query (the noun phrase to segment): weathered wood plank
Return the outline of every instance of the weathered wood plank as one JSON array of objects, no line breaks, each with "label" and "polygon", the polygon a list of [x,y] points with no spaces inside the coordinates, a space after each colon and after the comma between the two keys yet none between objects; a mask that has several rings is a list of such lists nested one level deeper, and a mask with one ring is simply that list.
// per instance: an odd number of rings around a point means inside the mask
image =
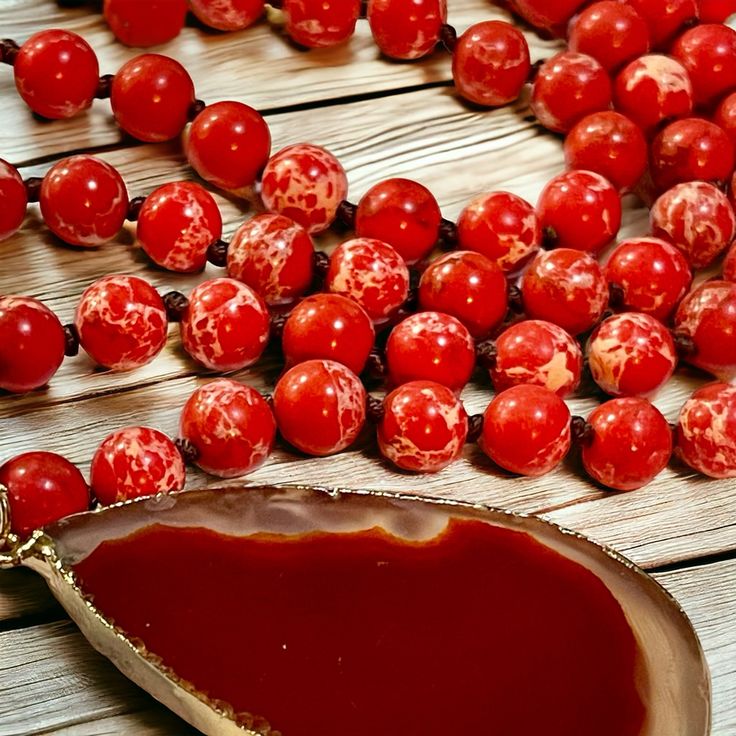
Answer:
[{"label": "weathered wood plank", "polygon": [[130,734],[136,736],[194,736],[200,732],[196,730],[158,704],[154,704],[151,708],[145,710],[117,716],[108,717],[64,727],[45,732],[40,736],[126,736]]},{"label": "weathered wood plank", "polygon": [[0,570],[0,627],[10,621],[18,620],[19,625],[23,625],[23,619],[27,617],[63,617],[63,611],[54,599],[44,581],[36,574],[26,569]]}]

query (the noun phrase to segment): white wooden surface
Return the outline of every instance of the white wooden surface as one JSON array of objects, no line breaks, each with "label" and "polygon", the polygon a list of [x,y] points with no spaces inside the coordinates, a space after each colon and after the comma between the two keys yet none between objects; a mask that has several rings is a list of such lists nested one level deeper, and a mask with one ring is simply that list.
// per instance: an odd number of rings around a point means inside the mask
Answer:
[{"label": "white wooden surface", "polygon": [[[190,69],[202,100],[239,99],[267,112],[275,148],[306,140],[327,146],[338,155],[348,171],[352,200],[382,178],[405,175],[423,182],[437,195],[446,217],[454,218],[471,196],[502,187],[534,200],[547,179],[563,168],[560,141],[536,127],[524,103],[491,112],[472,109],[457,99],[450,85],[450,57],[441,51],[419,64],[394,64],[381,58],[363,21],[355,38],[344,48],[305,53],[297,51],[266,23],[237,34],[213,34],[187,27],[179,39],[157,50],[177,57]],[[705,480],[674,464],[647,488],[628,494],[610,494],[588,483],[573,459],[556,472],[535,481],[504,477],[471,446],[460,461],[438,475],[419,479],[393,471],[378,459],[368,434],[352,450],[334,458],[305,459],[281,450],[250,479],[267,482],[293,481],[414,490],[539,513],[619,549],[644,567],[665,570],[654,574],[679,598],[701,636],[714,676],[714,736],[736,736],[736,483]],[[88,647],[37,579],[23,571],[0,572],[0,736],[45,733],[85,736],[108,734],[188,734],[192,731],[131,685]],[[141,370],[119,375],[97,370],[85,357],[67,360],[49,390],[22,397],[0,396],[0,461],[25,449],[45,449],[64,453],[85,470],[97,444],[110,431],[129,424],[150,424],[175,435],[179,410],[190,392],[208,377],[183,354],[173,328],[169,345],[156,361]],[[71,121],[47,124],[36,122],[16,95],[9,67],[0,67],[0,156],[23,167],[23,175],[38,175],[68,151],[93,151],[121,169],[133,197],[166,181],[191,177],[178,144],[142,146],[123,140],[111,120],[107,103],[97,101],[90,114]],[[96,278],[111,272],[138,273],[162,288],[184,290],[219,271],[211,267],[197,276],[181,276],[154,269],[132,245],[132,231],[121,235],[117,242],[83,254],[53,240],[32,210],[21,233],[1,245],[0,293],[19,292],[41,298],[67,321],[83,288]],[[21,41],[39,28],[63,26],[84,34],[99,54],[103,73],[112,72],[135,52],[115,43],[98,15],[87,10],[62,10],[50,0],[0,0],[0,35]],[[474,21],[505,15],[483,0],[449,0],[450,21],[461,31]],[[671,420],[700,377],[683,371],[655,401]],[[248,205],[214,193],[223,211],[226,237],[250,214]],[[470,412],[482,411],[491,396],[489,380],[480,374],[463,395]],[[647,213],[632,197],[627,202],[623,235],[645,234]],[[279,369],[270,362],[235,376],[266,390]],[[550,54],[555,45],[529,35],[535,59]],[[578,396],[570,402],[576,412],[586,414],[597,400]],[[192,470],[189,487],[221,483]],[[328,234],[318,244],[328,250],[336,240]]]}]

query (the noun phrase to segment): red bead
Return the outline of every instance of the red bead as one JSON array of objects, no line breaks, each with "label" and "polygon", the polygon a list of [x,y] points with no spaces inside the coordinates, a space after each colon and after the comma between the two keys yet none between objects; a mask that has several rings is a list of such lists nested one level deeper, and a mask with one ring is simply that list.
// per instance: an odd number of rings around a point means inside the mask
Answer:
[{"label": "red bead", "polygon": [[537,205],[537,212],[544,232],[553,242],[556,247],[571,248],[585,251],[598,252],[613,240],[621,225],[621,201],[618,193],[609,181],[600,175],[590,171],[574,170],[559,175],[548,182],[540,195]]},{"label": "red bead", "polygon": [[648,160],[648,146],[642,130],[628,118],[616,112],[605,111],[591,114],[582,119],[574,126],[566,138],[564,145],[565,157],[568,168],[592,171],[604,177],[618,189],[625,192],[632,189],[639,181],[647,168]]},{"label": "red bead", "polygon": [[282,347],[287,368],[312,359],[331,360],[343,364],[355,374],[362,373],[375,341],[375,332],[370,318],[360,305],[351,299],[337,294],[314,294],[301,301],[290,314],[284,326],[282,338]]},{"label": "red bead", "polygon": [[111,89],[111,107],[117,123],[123,131],[137,139],[146,142],[161,142],[175,138],[183,131],[188,121],[190,108],[195,99],[192,79],[184,67],[174,59],[156,54],[143,54],[130,60],[122,66],[114,77]]},{"label": "red bead", "polygon": [[647,53],[650,47],[650,33],[646,22],[633,7],[614,0],[604,0],[592,4],[583,10],[571,23],[568,38],[568,46],[571,51],[582,53],[594,57],[607,71],[612,72],[625,63]]},{"label": "red bead", "polygon": [[128,427],[112,433],[101,443],[92,460],[90,471],[90,484],[95,496],[100,503],[106,505],[139,497],[183,490],[186,478],[186,469],[180,452],[170,438],[158,430],[145,427]]},{"label": "red bead", "polygon": [[356,23],[360,15],[360,0],[283,0],[283,11],[286,17],[286,32],[298,44],[311,48],[334,46],[347,40],[353,35]]},{"label": "red bead", "polygon": [[607,306],[609,295],[607,284],[598,262],[587,253],[571,249],[558,249],[541,253],[536,257],[522,277],[521,286],[524,309],[529,317],[553,322],[573,335],[584,332],[597,324]]},{"label": "red bead", "polygon": [[611,102],[612,88],[608,74],[598,61],[584,54],[569,51],[559,53],[543,63],[539,70],[532,87],[531,107],[532,111],[542,125],[550,130],[557,132],[567,132],[581,119],[591,113],[609,109]]},{"label": "red bead", "polygon": [[541,225],[533,207],[522,198],[507,192],[499,191],[482,195],[473,200],[461,213],[457,222],[458,248],[479,252],[494,262],[505,272],[512,273],[518,270],[540,247],[542,238]]},{"label": "red bead", "polygon": [[523,34],[516,28],[508,23],[500,21],[484,21],[471,26],[460,36],[454,49],[452,71],[456,87],[460,95],[476,104],[494,107],[505,105],[517,99],[529,78],[531,66],[528,44]]},{"label": "red bead", "polygon": [[293,220],[280,215],[261,214],[251,219],[240,226],[231,239],[227,254],[227,265],[228,275],[247,284],[257,292],[270,307],[288,304],[305,293],[312,283],[314,274],[314,246],[307,232]]},{"label": "red bead", "polygon": [[202,178],[217,187],[229,190],[239,190],[252,185],[267,163],[271,149],[271,138],[268,126],[263,118],[256,110],[242,103],[227,101],[207,106],[195,119],[190,127],[186,143],[186,150],[189,163]]},{"label": "red bead", "polygon": [[389,381],[394,387],[415,380],[426,380],[438,383],[458,392],[467,384],[475,365],[474,341],[468,331],[455,317],[437,312],[420,312],[406,318],[391,331],[386,348],[386,359]]},{"label": "red bead", "polygon": [[726,182],[733,172],[735,161],[734,146],[724,131],[715,124],[699,118],[688,118],[672,123],[662,130],[652,143],[650,159],[650,167],[654,184],[661,190],[668,189],[678,183],[696,180],[716,182]]},{"label": "red bead", "polygon": [[585,469],[594,480],[609,488],[625,491],[638,489],[651,481],[667,466],[672,450],[672,434],[668,423],[659,411],[646,399],[634,397],[615,398],[597,407],[588,418],[588,422],[592,429],[592,441],[582,447],[582,458]]},{"label": "red bead", "polygon": [[498,266],[481,254],[470,251],[455,251],[439,258],[429,265],[422,275],[419,287],[419,303],[422,310],[440,312],[454,316],[463,323],[474,338],[485,338],[504,318],[508,310],[507,281]]},{"label": "red bead", "polygon": [[90,502],[89,489],[80,471],[71,463],[60,455],[49,452],[29,452],[17,456],[5,462],[0,468],[0,485],[7,487],[10,510],[11,531],[24,539],[32,532],[69,515],[87,510]]},{"label": "red bead", "polygon": [[652,48],[664,47],[667,41],[671,40],[682,27],[698,19],[698,0],[622,0],[631,6],[642,16],[649,26],[651,36]]},{"label": "red bead", "polygon": [[715,280],[705,282],[687,295],[680,305],[675,316],[675,332],[687,336],[694,342],[695,352],[684,357],[687,362],[724,380],[730,380],[736,377],[736,283]]},{"label": "red bead", "polygon": [[279,379],[273,395],[274,411],[279,430],[284,439],[299,450],[309,455],[324,456],[339,452],[353,443],[364,425],[366,392],[358,377],[342,364],[328,360],[310,360],[292,367]]},{"label": "red bead", "polygon": [[516,12],[531,25],[537,28],[563,35],[568,23],[579,7],[583,5],[586,0],[513,0],[513,7]]},{"label": "red bead", "polygon": [[736,146],[736,92],[725,97],[718,107],[712,121],[726,132],[734,146]]},{"label": "red bead", "polygon": [[393,59],[406,60],[418,59],[432,52],[438,42],[441,26],[445,22],[447,13],[446,0],[368,0],[367,17],[374,40],[382,53]]},{"label": "red bead", "polygon": [[736,477],[736,386],[723,383],[712,383],[697,390],[686,402],[680,412],[677,426],[676,455],[694,469],[707,476],[720,479]]},{"label": "red bead", "polygon": [[618,286],[622,293],[622,307],[628,311],[634,311],[648,314],[663,322],[667,322],[675,309],[689,289],[692,279],[692,275],[687,261],[683,254],[668,242],[651,238],[634,238],[621,241],[611,254],[605,268],[605,276],[609,284]]},{"label": "red bead", "polygon": [[727,197],[721,191],[711,184],[699,181],[692,181],[676,185],[657,199],[650,212],[651,229],[654,236],[669,241],[683,252],[692,267],[698,269],[710,265],[730,244],[736,234],[736,217]]},{"label": "red bead", "polygon": [[415,181],[399,178],[394,178],[380,182],[369,189],[361,199],[357,208],[355,229],[358,237],[380,240],[392,246],[408,264],[415,263],[429,254],[437,242],[441,217],[439,206],[435,198],[427,188]]},{"label": "red bead", "polygon": [[382,455],[395,465],[403,470],[418,472],[438,472],[459,458],[462,453],[468,430],[467,416],[462,404],[450,389],[430,381],[414,381],[403,385],[390,392],[384,402],[384,416],[378,427],[377,435],[379,448]]},{"label": "red bead", "polygon": [[311,144],[296,144],[282,149],[271,157],[262,175],[261,192],[264,205],[268,211],[289,217],[304,227],[310,233],[318,233],[327,229],[334,221],[339,204],[346,198],[348,186],[345,171],[335,156],[325,149]]},{"label": "red bead", "polygon": [[560,327],[550,322],[538,320],[525,320],[509,326],[496,340],[496,359],[490,374],[497,394],[515,385],[528,384],[543,387],[563,398],[574,392],[580,383],[583,364],[583,356],[578,342]]},{"label": "red bead", "polygon": [[0,389],[16,393],[24,393],[46,385],[61,365],[65,352],[65,336],[61,323],[54,313],[38,300],[21,296],[0,296]]},{"label": "red bead", "polygon": [[94,282],[83,292],[76,310],[75,321],[81,345],[94,361],[100,365],[116,371],[125,371],[147,364],[162,350],[166,342],[168,325],[166,311],[161,297],[149,283],[135,276],[121,275],[109,275]]},{"label": "red bead", "polygon": [[269,332],[269,316],[265,302],[248,286],[231,278],[217,278],[202,282],[190,293],[188,306],[181,319],[180,328],[183,347],[189,355],[208,369],[223,372],[239,370],[254,364],[261,356],[268,342]]},{"label": "red bead", "polygon": [[408,297],[409,283],[409,273],[406,265],[398,253],[390,246],[383,242],[367,238],[357,238],[345,242],[338,246],[331,255],[329,268],[325,281],[325,288],[330,292],[348,296],[359,304],[376,324],[383,324],[402,306]]},{"label": "red bead", "polygon": [[165,43],[177,37],[184,26],[187,9],[187,0],[149,0],[145,2],[138,0],[104,0],[104,17],[114,35],[120,42],[129,46],[146,47]]},{"label": "red bead", "polygon": [[12,236],[21,226],[25,217],[27,203],[27,193],[22,179],[17,169],[4,160],[0,158],[0,201],[3,205],[0,209],[0,241]]},{"label": "red bead", "polygon": [[266,401],[255,389],[226,378],[219,378],[197,389],[186,402],[180,418],[180,435],[194,447],[197,456],[194,464],[209,474],[224,478],[238,477],[254,471],[263,464],[273,450],[276,428],[273,412]]},{"label": "red bead", "polygon": [[142,248],[155,263],[168,270],[187,273],[201,271],[206,264],[208,247],[222,236],[222,220],[217,204],[209,192],[196,183],[183,181],[165,184],[159,187],[147,197],[140,211],[137,223],[137,238]]},{"label": "red bead", "polygon": [[499,466],[513,473],[534,477],[541,476],[554,469],[566,456],[571,445],[570,413],[566,405],[558,395],[542,387],[526,384],[510,388],[495,396],[485,411],[480,445],[485,454]]},{"label": "red bead", "polygon": [[699,25],[688,30],[679,37],[672,47],[672,53],[688,70],[693,86],[696,103],[701,106],[708,106],[717,102],[723,95],[736,90],[736,31],[721,23]]},{"label": "red bead", "polygon": [[14,62],[15,83],[20,96],[35,113],[49,119],[69,118],[90,107],[97,91],[99,76],[99,65],[95,53],[83,38],[76,34],[65,30],[51,29],[38,32],[29,38],[21,47]]},{"label": "red bead", "polygon": [[106,162],[88,155],[78,155],[59,161],[50,168],[43,179],[40,194],[40,207],[46,226],[60,239],[72,245],[88,247],[100,245],[114,238],[120,231],[126,219],[129,201],[126,186],[118,171]]},{"label": "red bead", "polygon": [[264,0],[189,0],[189,5],[192,12],[200,21],[209,27],[222,31],[235,31],[244,29],[255,23],[264,14]]},{"label": "red bead", "polygon": [[736,14],[736,0],[700,0],[699,5],[699,15],[701,23],[723,23],[733,15]]},{"label": "red bead", "polygon": [[736,283],[736,241],[734,241],[725,258],[723,264],[723,278],[724,280]]}]

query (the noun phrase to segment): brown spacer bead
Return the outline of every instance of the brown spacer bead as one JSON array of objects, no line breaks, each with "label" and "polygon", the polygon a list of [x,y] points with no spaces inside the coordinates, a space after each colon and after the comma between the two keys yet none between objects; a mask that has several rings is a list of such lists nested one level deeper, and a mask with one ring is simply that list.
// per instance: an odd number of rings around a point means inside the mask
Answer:
[{"label": "brown spacer bead", "polygon": [[439,38],[440,41],[449,52],[453,52],[457,43],[457,32],[455,28],[448,24],[444,24],[440,27]]},{"label": "brown spacer bead", "polygon": [[367,18],[368,14],[368,12],[369,0],[361,0],[360,13],[360,17],[363,18]]},{"label": "brown spacer bead", "polygon": [[559,237],[555,229],[549,226],[543,228],[542,239],[542,249],[548,250],[556,248],[559,241]]},{"label": "brown spacer bead", "polygon": [[72,357],[77,355],[79,351],[80,343],[78,331],[74,323],[70,323],[63,325],[63,329],[65,338],[65,356]]},{"label": "brown spacer bead", "polygon": [[624,306],[624,298],[625,296],[623,287],[617,283],[609,282],[608,286],[609,290],[609,305],[614,308],[620,308]]},{"label": "brown spacer bead", "polygon": [[142,207],[145,201],[146,197],[144,196],[139,196],[131,199],[129,203],[128,212],[126,218],[129,221],[133,222],[137,221]]},{"label": "brown spacer bead", "polygon": [[30,177],[24,180],[24,185],[26,189],[28,202],[39,202],[40,194],[43,179],[42,177]]},{"label": "brown spacer bead", "polygon": [[19,47],[17,43],[11,39],[0,40],[0,63],[4,63],[9,65],[13,65],[17,56],[19,51]]},{"label": "brown spacer bead", "polygon": [[190,106],[188,112],[188,117],[189,121],[193,121],[206,107],[206,103],[202,100],[196,99]]},{"label": "brown spacer bead", "polygon": [[188,298],[183,293],[176,291],[172,291],[167,293],[163,296],[163,300],[167,315],[168,320],[175,323],[180,322],[189,304]]},{"label": "brown spacer bead", "polygon": [[685,358],[693,356],[697,353],[697,346],[691,337],[681,332],[673,332],[673,337],[677,353],[680,358]]},{"label": "brown spacer bead", "polygon": [[209,245],[207,252],[207,258],[208,262],[217,267],[225,267],[227,264],[227,257],[229,246],[229,242],[219,239]]},{"label": "brown spacer bead", "polygon": [[355,228],[357,209],[357,205],[346,200],[342,200],[338,206],[336,214],[336,218],[346,226],[351,229]]},{"label": "brown spacer bead", "polygon": [[546,59],[540,59],[535,62],[531,65],[529,74],[527,79],[528,83],[533,84],[537,77],[540,69],[546,63]]},{"label": "brown spacer bead", "polygon": [[182,457],[185,463],[190,464],[195,463],[199,455],[198,451],[194,445],[189,440],[182,438],[177,438],[174,442]]},{"label": "brown spacer bead", "polygon": [[495,366],[497,357],[497,351],[495,343],[493,340],[486,340],[476,344],[476,361],[479,366],[485,369],[490,370]]},{"label": "brown spacer bead", "polygon": [[112,85],[115,75],[109,74],[99,77],[97,89],[94,96],[98,99],[106,99],[110,98]]},{"label": "brown spacer bead", "polygon": [[270,317],[270,339],[275,342],[280,342],[283,336],[284,327],[289,316],[289,313],[282,313],[278,314],[272,314]]},{"label": "brown spacer bead", "polygon": [[516,284],[510,284],[508,288],[508,299],[509,309],[513,312],[519,314],[524,311],[523,298],[521,289]]},{"label": "brown spacer bead", "polygon": [[407,313],[407,316],[412,313],[416,311],[418,306],[418,295],[419,295],[417,287],[409,287],[407,298],[401,308],[403,312]]},{"label": "brown spacer bead", "polygon": [[369,354],[366,363],[363,373],[369,379],[381,381],[385,379],[387,371],[383,354],[379,349],[374,348]]},{"label": "brown spacer bead", "polygon": [[385,413],[384,401],[374,396],[368,395],[366,399],[366,419],[373,424],[378,424],[383,420]]},{"label": "brown spacer bead", "polygon": [[328,255],[321,251],[315,251],[313,255],[313,265],[315,276],[322,282],[326,276],[329,269],[330,259]]},{"label": "brown spacer bead", "polygon": [[268,4],[273,8],[277,10],[283,9],[282,8],[282,0],[268,0]]},{"label": "brown spacer bead", "polygon": [[581,416],[575,415],[571,417],[570,424],[571,435],[573,443],[578,446],[587,446],[592,443],[594,436],[594,431],[592,426]]},{"label": "brown spacer bead", "polygon": [[438,244],[441,249],[446,250],[452,250],[458,245],[458,230],[456,224],[452,221],[442,217],[439,228],[438,237]]},{"label": "brown spacer bead", "polygon": [[478,441],[482,434],[483,428],[484,418],[483,414],[468,415],[468,432],[466,441],[470,443],[474,443]]}]

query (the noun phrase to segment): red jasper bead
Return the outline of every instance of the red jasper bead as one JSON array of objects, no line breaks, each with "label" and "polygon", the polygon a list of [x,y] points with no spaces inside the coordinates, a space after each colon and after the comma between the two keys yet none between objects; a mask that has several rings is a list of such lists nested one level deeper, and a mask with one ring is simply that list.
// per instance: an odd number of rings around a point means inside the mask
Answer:
[{"label": "red jasper bead", "polygon": [[342,364],[329,360],[310,360],[292,367],[278,381],[273,396],[274,411],[279,430],[284,439],[299,450],[309,455],[324,456],[339,452],[353,443],[364,425],[366,394],[364,387],[355,374]]},{"label": "red jasper bead", "polygon": [[568,51],[557,54],[543,63],[539,70],[532,87],[531,107],[532,111],[542,125],[552,131],[566,133],[581,119],[591,113],[605,110],[610,107],[612,93],[611,82],[607,73],[597,60],[587,55]]},{"label": "red jasper bead", "polygon": [[45,224],[60,239],[72,245],[88,247],[100,245],[114,238],[122,228],[127,215],[129,201],[125,183],[116,169],[106,162],[88,155],[78,155],[59,161],[50,168],[43,179],[40,194],[40,205]]},{"label": "red jasper bead", "polygon": [[245,284],[230,278],[217,278],[202,282],[191,292],[188,305],[179,324],[183,347],[189,355],[208,369],[223,372],[238,370],[250,366],[260,358],[267,344],[269,335],[269,315],[265,304],[255,291]]},{"label": "red jasper bead", "polygon": [[414,381],[403,385],[390,392],[384,402],[384,416],[378,427],[377,434],[378,443],[381,454],[399,468],[409,471],[434,473],[442,470],[461,456],[468,431],[467,415],[462,404],[452,391],[444,386],[428,381]]},{"label": "red jasper bead", "polygon": [[298,44],[310,48],[333,46],[342,43],[353,35],[356,23],[360,15],[360,0],[283,0],[283,11],[286,17],[286,32]]},{"label": "red jasper bead", "polygon": [[146,47],[165,43],[177,37],[184,26],[187,9],[187,0],[151,0],[144,2],[137,0],[104,0],[104,17],[114,35],[121,43],[135,47]]},{"label": "red jasper bead", "polygon": [[166,342],[168,322],[163,300],[155,289],[147,282],[135,276],[121,275],[109,275],[94,282],[83,292],[76,310],[75,323],[81,345],[91,358],[100,365],[116,371],[125,371],[147,364],[162,350]]},{"label": "red jasper bead", "polygon": [[370,318],[360,305],[351,299],[337,294],[314,294],[304,299],[293,309],[285,323],[282,338],[282,347],[287,367],[313,359],[333,360],[344,365],[357,375],[362,372],[375,341],[375,332]]},{"label": "red jasper bead", "polygon": [[345,171],[335,156],[325,149],[311,144],[295,144],[281,150],[272,156],[263,172],[261,193],[264,205],[268,211],[289,217],[304,227],[310,233],[319,233],[328,228],[334,221],[339,204],[346,198],[348,185]]},{"label": "red jasper bead", "polygon": [[559,175],[548,182],[540,195],[537,205],[537,212],[545,235],[558,247],[597,252],[612,241],[620,228],[622,212],[620,196],[610,182],[602,176],[591,171],[573,170]]},{"label": "red jasper bead", "polygon": [[586,116],[575,125],[565,139],[564,147],[565,157],[568,168],[591,171],[603,176],[621,191],[628,191],[638,183],[646,170],[648,162],[648,148],[646,139],[640,127],[620,113],[612,111],[603,111]]},{"label": "red jasper bead", "polygon": [[21,296],[0,296],[0,389],[16,393],[24,393],[44,386],[54,375],[63,361],[65,350],[65,336],[61,323],[54,313],[38,300]]},{"label": "red jasper bead", "polygon": [[189,0],[189,5],[192,12],[200,21],[209,27],[222,31],[235,31],[245,29],[257,21],[264,14],[264,0]]},{"label": "red jasper bead", "polygon": [[645,399],[636,397],[614,398],[598,407],[588,416],[588,423],[592,429],[592,441],[582,447],[582,461],[587,472],[594,480],[611,489],[626,491],[638,489],[651,481],[666,467],[672,452],[672,433],[667,422],[658,409]]},{"label": "red jasper bead", "polygon": [[419,303],[422,310],[440,312],[454,316],[463,323],[474,338],[485,338],[504,318],[508,310],[508,292],[506,278],[498,266],[481,254],[470,251],[456,251],[444,255],[429,265],[422,275],[419,287]]},{"label": "red jasper bead", "polygon": [[564,401],[555,393],[539,386],[522,384],[510,388],[495,396],[485,411],[482,435],[479,443],[485,454],[499,466],[513,473],[534,477],[540,476],[554,469],[564,459],[571,445],[570,413]]},{"label": "red jasper bead", "polygon": [[428,380],[441,384],[458,393],[469,380],[475,364],[474,342],[468,330],[455,317],[437,312],[420,312],[406,318],[391,331],[386,348],[386,359],[389,382],[395,386],[416,380]]},{"label": "red jasper bead", "polygon": [[736,282],[736,241],[734,241],[725,258],[723,264],[723,279],[732,282]]},{"label": "red jasper bead", "polygon": [[122,66],[114,77],[111,88],[111,107],[117,123],[123,131],[137,139],[146,142],[161,142],[175,138],[183,131],[188,121],[190,108],[195,99],[192,79],[184,67],[172,58],[156,54],[143,54],[128,61]]},{"label": "red jasper bead", "polygon": [[186,470],[181,453],[170,438],[158,430],[146,427],[135,426],[122,429],[112,433],[99,446],[92,460],[90,471],[90,484],[96,498],[101,504],[106,505],[139,497],[183,490],[186,478]]},{"label": "red jasper bead", "polygon": [[94,51],[79,35],[65,30],[51,29],[38,32],[29,38],[21,47],[14,61],[15,83],[20,96],[35,113],[49,119],[70,118],[91,106],[97,89],[99,77],[99,64]]},{"label": "red jasper bead", "polygon": [[724,98],[718,107],[713,117],[713,122],[725,131],[736,147],[736,91]]},{"label": "red jasper bead", "polygon": [[693,181],[676,185],[658,198],[650,211],[650,217],[652,232],[656,237],[669,241],[682,251],[693,268],[698,269],[710,265],[730,244],[736,234],[736,217],[727,197],[721,191],[711,184],[699,181]]},{"label": "red jasper bead", "polygon": [[229,276],[247,284],[257,292],[269,306],[277,306],[289,303],[306,293],[312,283],[314,274],[314,246],[307,232],[293,220],[280,215],[262,214],[247,221],[237,229],[230,243],[227,254],[227,268]]},{"label": "red jasper bead", "polygon": [[206,264],[208,247],[222,236],[222,221],[219,209],[212,195],[199,185],[193,182],[182,181],[165,184],[159,187],[146,198],[140,211],[137,223],[137,238],[144,251],[156,264],[168,270],[187,273],[201,271]]},{"label": "red jasper bead", "polygon": [[699,5],[699,15],[701,23],[723,23],[731,16],[736,14],[736,0],[700,0]]},{"label": "red jasper bead", "polygon": [[3,205],[0,209],[0,241],[12,236],[21,226],[25,217],[27,203],[27,192],[22,179],[16,168],[4,160],[0,158],[0,201]]},{"label": "red jasper bead", "polygon": [[273,450],[276,428],[274,416],[267,402],[255,389],[226,378],[219,378],[197,389],[186,402],[180,416],[180,435],[194,447],[196,454],[195,464],[205,472],[223,478],[238,477],[254,471],[262,465]]},{"label": "red jasper bead", "polygon": [[435,198],[427,188],[415,181],[399,178],[392,178],[379,183],[370,188],[361,199],[357,208],[355,229],[358,237],[380,240],[392,246],[408,264],[415,263],[429,254],[437,242],[441,217],[440,208]]},{"label": "red jasper bead", "polygon": [[693,341],[695,349],[693,354],[683,357],[687,362],[724,380],[730,380],[736,377],[736,283],[715,280],[705,282],[688,294],[680,304],[675,316],[675,332],[687,336]]},{"label": "red jasper bead", "polygon": [[698,19],[698,0],[622,0],[632,7],[646,20],[650,30],[652,46],[655,48],[664,46],[667,41],[671,40],[682,27]]},{"label": "red jasper bead", "polygon": [[271,149],[271,138],[269,128],[262,116],[255,109],[239,102],[226,101],[207,106],[195,119],[190,127],[186,143],[188,162],[202,178],[217,187],[230,190],[238,190],[252,185],[267,163]]},{"label": "red jasper bead", "polygon": [[507,192],[499,191],[482,195],[473,200],[460,214],[457,223],[458,244],[460,248],[481,253],[499,266],[504,272],[511,273],[516,271],[539,250],[542,239],[541,225],[533,207],[522,198]]},{"label": "red jasper bead", "polygon": [[578,9],[583,5],[585,0],[513,0],[512,4],[515,11],[531,25],[537,28],[563,35],[569,21]]},{"label": "red jasper bead", "polygon": [[381,324],[387,321],[407,299],[409,287],[409,275],[408,268],[399,254],[389,245],[381,241],[367,238],[357,238],[342,243],[332,252],[328,271],[325,281],[325,287],[328,291],[350,297],[359,304],[376,324]]},{"label": "red jasper bead", "polygon": [[49,452],[29,452],[17,456],[5,462],[0,468],[0,484],[7,488],[10,511],[10,530],[22,538],[29,536],[31,532],[57,521],[66,516],[87,510],[90,502],[89,489],[80,471],[71,463],[60,455]]},{"label": "red jasper bead", "polygon": [[713,383],[696,390],[682,408],[679,416],[676,433],[676,455],[691,467],[701,473],[712,478],[736,478],[736,386],[723,383]]},{"label": "red jasper bead", "polygon": [[430,53],[438,42],[441,26],[445,22],[447,13],[446,0],[368,0],[367,17],[374,40],[382,53],[393,59],[406,60],[418,59]]},{"label": "red jasper bead", "polygon": [[530,318],[550,321],[574,335],[584,332],[597,324],[607,306],[609,297],[608,287],[598,262],[587,253],[565,248],[541,253],[534,259],[520,281],[525,312]]},{"label": "red jasper bead", "polygon": [[457,90],[464,98],[479,105],[495,107],[505,105],[517,99],[528,79],[531,67],[528,44],[523,34],[511,24],[500,21],[484,21],[470,26],[459,38],[453,52],[453,76]]},{"label": "red jasper bead", "polygon": [[550,322],[539,320],[525,320],[509,326],[496,340],[496,360],[490,373],[496,393],[517,385],[528,384],[543,387],[563,398],[574,392],[580,383],[583,365],[583,356],[578,342],[560,327]]}]

